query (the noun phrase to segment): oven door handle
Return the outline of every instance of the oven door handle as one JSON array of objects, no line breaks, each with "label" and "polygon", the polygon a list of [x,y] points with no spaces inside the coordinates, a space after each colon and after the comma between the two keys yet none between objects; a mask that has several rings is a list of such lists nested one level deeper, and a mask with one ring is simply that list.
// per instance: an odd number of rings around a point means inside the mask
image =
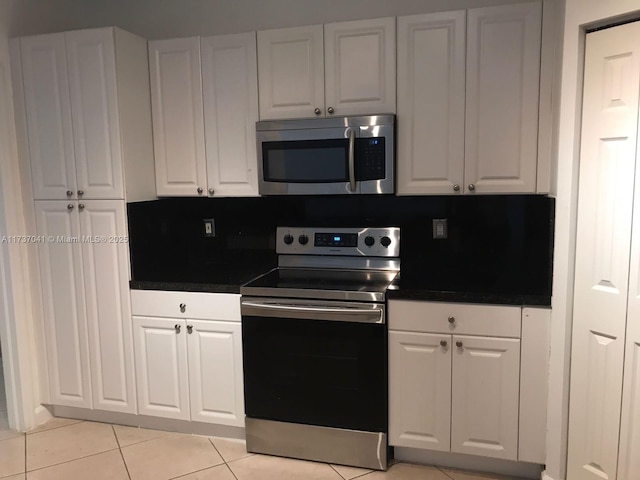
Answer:
[{"label": "oven door handle", "polygon": [[345,322],[385,324],[384,311],[384,307],[376,305],[366,308],[307,305],[303,305],[269,302],[242,301],[242,315],[248,315],[262,317],[270,317],[334,321]]}]

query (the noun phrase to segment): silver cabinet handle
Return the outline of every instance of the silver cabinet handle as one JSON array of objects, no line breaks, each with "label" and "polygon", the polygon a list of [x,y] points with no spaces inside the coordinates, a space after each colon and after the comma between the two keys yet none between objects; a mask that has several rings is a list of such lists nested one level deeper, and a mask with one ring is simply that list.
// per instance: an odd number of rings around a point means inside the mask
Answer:
[{"label": "silver cabinet handle", "polygon": [[450,316],[448,317],[448,321],[450,324],[454,324],[455,322],[455,318],[454,316]]},{"label": "silver cabinet handle", "polygon": [[457,192],[461,189],[460,188],[459,184],[454,184],[453,186],[453,190],[456,192]]},{"label": "silver cabinet handle", "polygon": [[70,211],[74,209],[74,205],[72,204],[68,204],[67,207],[68,210]]},{"label": "silver cabinet handle", "polygon": [[321,114],[321,110],[320,108],[316,108],[315,107],[314,112],[316,115],[320,115]]},{"label": "silver cabinet handle", "polygon": [[214,195],[214,190],[213,188],[209,188],[208,191],[209,195]]},{"label": "silver cabinet handle", "polygon": [[355,160],[354,156],[355,144],[355,132],[352,128],[349,131],[349,177],[350,183],[349,187],[351,192],[355,192],[356,188],[355,171]]},{"label": "silver cabinet handle", "polygon": [[80,203],[78,206],[79,210],[84,210],[85,206],[84,204]]},{"label": "silver cabinet handle", "polygon": [[181,326],[179,324],[175,324],[174,327],[176,334],[179,334],[181,331]]},{"label": "silver cabinet handle", "polygon": [[185,313],[186,309],[186,304],[182,303],[179,305],[180,311],[181,313]]},{"label": "silver cabinet handle", "polygon": [[475,191],[475,185],[473,184],[469,184],[468,186],[468,190],[471,191]]},{"label": "silver cabinet handle", "polygon": [[461,341],[456,341],[456,346],[460,348],[464,347],[463,346],[463,342]]},{"label": "silver cabinet handle", "polygon": [[197,190],[197,192],[200,196],[204,191],[202,187],[198,187]]},{"label": "silver cabinet handle", "polygon": [[333,114],[334,112],[334,108],[332,107],[328,107],[327,111],[329,114]]},{"label": "silver cabinet handle", "polygon": [[73,195],[73,191],[71,190],[67,190],[66,192],[66,196],[69,197],[71,197]]},{"label": "silver cabinet handle", "polygon": [[193,332],[193,326],[191,325],[187,325],[187,332],[188,334],[192,334]]},{"label": "silver cabinet handle", "polygon": [[449,343],[445,340],[440,340],[440,344],[442,347],[446,347],[448,344]]},{"label": "silver cabinet handle", "polygon": [[77,196],[81,196],[84,195],[85,192],[82,190],[78,190],[77,194],[79,195]]}]

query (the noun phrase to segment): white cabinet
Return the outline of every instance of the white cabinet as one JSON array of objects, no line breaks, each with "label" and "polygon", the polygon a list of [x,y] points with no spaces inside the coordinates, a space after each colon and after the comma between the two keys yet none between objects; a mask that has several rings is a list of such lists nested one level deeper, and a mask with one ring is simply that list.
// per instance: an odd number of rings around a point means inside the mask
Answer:
[{"label": "white cabinet", "polygon": [[467,11],[447,12],[398,18],[398,194],[411,194],[534,193],[536,189],[541,28],[541,3],[522,4],[471,9]]},{"label": "white cabinet", "polygon": [[520,411],[519,394],[521,386],[520,371],[520,334],[522,311],[520,307],[453,304],[390,300],[389,306],[389,445],[479,455],[517,461],[520,457],[518,449],[520,415],[529,413]]},{"label": "white cabinet", "polygon": [[242,371],[242,356],[240,310],[240,296],[232,294],[142,291],[134,290],[131,294],[134,318],[135,360],[140,414],[234,426],[244,426],[244,405]]},{"label": "white cabinet", "polygon": [[255,126],[258,116],[257,78],[255,33],[202,38],[196,37],[150,41],[149,46],[151,76],[154,142],[156,158],[156,187],[158,196],[257,196],[257,163],[255,140]]},{"label": "white cabinet", "polygon": [[35,201],[38,234],[43,238],[39,250],[46,339],[52,403],[56,405],[74,406],[129,413],[135,413],[136,407],[130,307],[127,284],[129,278],[128,247],[126,241],[125,202],[116,200],[89,200],[80,202]]},{"label": "white cabinet", "polygon": [[271,30],[258,32],[258,54],[260,119],[306,118],[328,116],[360,115],[395,112],[396,102],[395,57],[395,18],[386,18]]},{"label": "white cabinet", "polygon": [[18,38],[27,125],[27,134],[34,194],[35,199],[119,199],[136,200],[153,198],[153,154],[151,140],[151,116],[149,98],[148,64],[145,41],[117,28],[102,28]]}]

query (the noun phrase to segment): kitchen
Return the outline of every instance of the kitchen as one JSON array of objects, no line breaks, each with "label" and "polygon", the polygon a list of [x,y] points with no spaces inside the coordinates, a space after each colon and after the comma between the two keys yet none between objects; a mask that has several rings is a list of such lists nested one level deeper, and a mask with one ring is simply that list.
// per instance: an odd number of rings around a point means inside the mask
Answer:
[{"label": "kitchen", "polygon": [[[552,351],[551,382],[551,390],[552,394],[558,394],[562,397],[564,395],[563,391],[564,380],[561,378],[559,382],[557,376],[559,372],[561,377],[567,374],[562,367],[563,362],[561,358],[559,363],[554,364],[553,359],[555,358],[554,355],[558,355],[563,356],[562,352],[566,349],[563,347],[561,339],[564,338],[562,330],[562,326],[567,323],[563,320],[556,324],[556,329],[557,327],[560,331],[558,336],[556,331],[556,335],[552,335],[552,341],[556,342],[560,341],[560,345],[556,345],[557,349],[552,346],[551,353]],[[562,412],[554,412],[554,408],[562,408],[561,406],[564,402],[549,401],[550,409],[551,420],[549,420],[549,424],[553,426],[549,430],[550,433],[548,435],[552,441],[556,441],[560,444],[562,444],[562,437],[563,433],[560,431],[555,431],[554,428],[559,428],[556,426],[564,424],[563,419]],[[425,206],[421,207],[430,210],[434,210],[428,218],[431,220],[433,218],[447,218],[448,212],[454,209],[458,208],[458,200],[442,201],[442,205],[434,207],[429,201],[425,201]],[[418,10],[414,5],[414,9],[409,11],[394,10],[393,12],[386,12],[380,11],[376,14],[369,15],[370,18],[379,17],[383,16],[388,15],[400,16],[404,14],[411,14],[426,13],[422,10]],[[552,458],[555,454],[560,456],[555,463],[553,462],[549,462],[549,457],[547,460],[547,468],[549,468],[549,463],[551,463],[552,468],[562,469],[561,465],[563,463],[561,458],[562,454],[556,452],[561,452],[563,448],[551,448],[548,443],[547,450]],[[303,21],[299,22],[299,24],[315,24],[322,23],[326,18],[326,22],[329,23],[336,19],[329,18],[323,17],[320,13],[322,12],[315,12],[319,16],[314,16],[313,20]],[[558,250],[558,230],[556,227],[556,259],[562,259],[561,264],[563,264],[570,256],[567,252],[563,252],[563,256],[559,256]],[[205,31],[199,32],[193,31],[188,32],[182,32],[181,34],[175,35],[163,34],[162,37],[167,38],[171,36],[180,36],[184,33],[185,35],[202,33],[203,34],[212,33]],[[28,199],[31,204],[33,196],[29,194],[22,194],[22,196],[19,192],[14,196],[12,195],[7,198],[23,198]],[[554,277],[555,281],[554,288],[558,288],[558,263],[557,260],[554,264]],[[269,25],[260,25],[260,28],[256,28],[256,26],[244,29],[239,28],[237,31],[260,30],[269,27]],[[562,212],[563,215],[567,215],[567,208],[565,202],[562,209],[559,208],[560,204],[556,206],[558,212]],[[406,208],[401,197],[397,197],[398,204],[391,207],[396,206],[399,208]],[[318,200],[315,206],[319,210],[323,210],[327,205],[322,205],[322,201]],[[11,273],[13,276],[17,276],[19,270],[14,263],[14,267],[11,269]],[[358,17],[354,12],[350,18],[341,18],[338,20],[349,20],[358,18],[362,18],[362,16]],[[562,310],[563,301],[564,302],[568,301],[566,299],[566,292],[559,301],[559,305]],[[608,16],[612,16],[612,13],[606,13],[598,12],[597,14],[602,16],[597,18],[604,18]],[[115,20],[111,23],[117,24],[126,28],[127,26],[126,22],[120,21],[116,22]],[[30,229],[24,228],[16,229],[13,231],[15,232],[35,231]],[[549,150],[549,154],[551,151],[551,136],[547,140],[546,148],[550,149]],[[460,205],[464,205],[468,198],[463,196],[459,199]],[[486,202],[490,202],[490,200],[480,200],[480,196],[476,197],[481,201],[477,204],[478,208],[482,208],[480,203]],[[27,287],[24,291],[19,291],[14,295],[18,296],[26,294],[24,292],[29,291]],[[551,122],[541,122],[542,126],[546,126],[551,130]],[[14,189],[20,186],[11,185],[4,186],[5,191],[10,188]],[[558,176],[566,175],[566,171],[559,169],[558,172]],[[558,292],[556,291],[554,295],[554,316],[556,311],[556,302],[555,298]],[[565,268],[560,267],[560,275],[567,275],[567,273],[563,271],[567,268]],[[624,5],[619,7],[623,12],[626,7],[628,10],[632,10],[631,6],[625,7]],[[105,24],[96,19],[93,25],[100,25]],[[279,24],[270,25],[275,27],[290,26],[279,23]],[[551,109],[549,104],[546,112],[547,116],[551,114]],[[568,21],[574,20],[570,13],[566,16]],[[67,29],[74,28],[69,25],[69,28],[59,28],[55,30],[61,31]],[[552,177],[556,175],[555,170],[550,169],[551,171],[550,176]],[[20,301],[14,302],[16,307],[16,308],[20,307]],[[550,87],[547,83],[548,90],[546,92],[547,95],[550,95]],[[360,216],[360,212],[358,210],[354,210],[356,216]],[[16,219],[10,217],[6,220],[15,222]],[[565,224],[570,225],[572,221],[567,221],[565,217]],[[15,280],[10,284],[17,286],[18,284]],[[461,8],[468,7],[471,5],[460,5]],[[498,206],[498,208],[514,208],[512,207]],[[286,208],[290,208],[290,205],[287,205],[285,201],[284,206]],[[553,420],[553,415],[555,414],[560,415]],[[27,333],[27,338],[34,333]],[[551,59],[550,65],[554,66],[553,65],[553,59]],[[452,235],[455,235],[455,230],[456,229],[452,230]],[[567,8],[569,12],[571,12],[569,4]],[[544,109],[541,110],[541,115],[545,114],[544,113]],[[352,208],[362,208],[361,206],[355,205],[357,206]],[[554,371],[554,365],[559,368]],[[312,207],[305,207],[305,210],[307,210]],[[9,142],[5,145],[10,145],[13,143]],[[552,473],[550,478],[555,478]],[[616,9],[613,13],[619,13]],[[566,239],[560,234],[560,238]],[[24,278],[19,281],[25,282]],[[567,158],[572,157],[572,155],[568,155]],[[560,201],[560,194],[557,200]],[[16,250],[19,250],[14,247],[10,247]],[[546,19],[544,25],[547,26]],[[403,132],[399,128],[399,133]],[[495,206],[490,206],[486,208],[492,207],[496,208]],[[447,10],[451,9],[448,5]],[[38,32],[28,32],[31,33],[40,33]],[[540,93],[544,96],[545,92]],[[15,255],[21,255],[19,252]],[[591,21],[594,19],[590,19],[587,21]],[[575,55],[577,60],[577,52]],[[490,225],[490,223],[486,223],[486,225]],[[440,268],[444,268],[441,264]],[[463,210],[466,207],[462,206]],[[15,263],[15,256],[13,260]],[[91,15],[88,11],[87,14]],[[91,24],[86,26],[92,26]],[[545,58],[543,53],[543,59]],[[210,218],[208,217],[202,217],[205,218]],[[264,18],[269,18],[268,16]],[[555,80],[558,82],[560,80]],[[41,351],[43,349],[38,349]],[[550,20],[553,21],[553,18]],[[215,201],[216,199],[211,200]],[[497,201],[500,203],[500,200]],[[581,23],[585,23],[584,21]],[[543,48],[543,52],[545,51]],[[474,200],[476,199],[474,196]],[[335,206],[332,208],[336,208]],[[556,382],[554,385],[554,381]],[[568,282],[568,276],[567,279]]]}]

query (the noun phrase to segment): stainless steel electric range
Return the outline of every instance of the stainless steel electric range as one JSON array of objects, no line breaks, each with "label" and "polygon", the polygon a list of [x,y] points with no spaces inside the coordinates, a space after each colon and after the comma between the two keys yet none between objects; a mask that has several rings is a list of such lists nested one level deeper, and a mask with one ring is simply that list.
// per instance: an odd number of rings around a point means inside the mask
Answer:
[{"label": "stainless steel electric range", "polygon": [[279,267],[242,286],[242,325],[247,451],[384,470],[387,466],[387,332],[385,310],[385,292],[400,269],[399,248],[400,228],[298,228],[278,227],[276,245]]}]

